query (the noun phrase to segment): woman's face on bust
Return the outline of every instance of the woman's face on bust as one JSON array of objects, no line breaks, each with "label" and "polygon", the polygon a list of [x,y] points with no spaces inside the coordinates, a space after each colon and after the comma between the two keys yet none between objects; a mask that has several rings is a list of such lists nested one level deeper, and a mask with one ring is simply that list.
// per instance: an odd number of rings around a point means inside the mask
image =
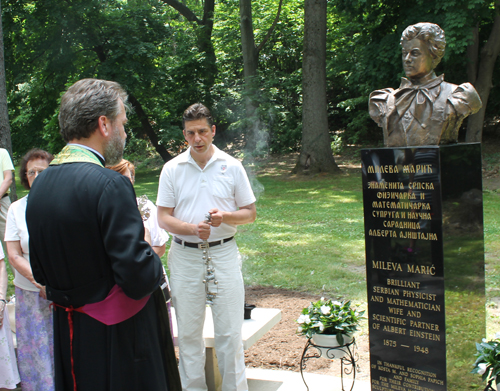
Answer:
[{"label": "woman's face on bust", "polygon": [[49,166],[49,163],[44,159],[41,158],[37,159],[33,159],[27,162],[26,171],[27,178],[29,185],[30,189],[38,174],[39,174]]},{"label": "woman's face on bust", "polygon": [[409,41],[403,41],[402,46],[402,58],[404,70],[407,77],[411,79],[418,79],[430,73],[433,69],[433,58],[425,42],[419,39],[413,39]]}]

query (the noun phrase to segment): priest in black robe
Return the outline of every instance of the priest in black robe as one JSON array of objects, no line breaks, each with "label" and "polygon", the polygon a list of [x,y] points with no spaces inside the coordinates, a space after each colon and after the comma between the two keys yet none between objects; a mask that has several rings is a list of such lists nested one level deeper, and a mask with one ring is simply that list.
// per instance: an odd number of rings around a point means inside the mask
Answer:
[{"label": "priest in black robe", "polygon": [[104,163],[113,164],[121,159],[126,137],[125,132],[127,95],[117,83],[93,79],[84,79],[71,86],[62,98],[59,119],[62,134],[67,144],[48,169],[39,175],[30,192],[26,216],[30,239],[30,259],[34,277],[38,283],[46,286],[47,298],[54,302],[54,350],[56,391],[146,391],[181,390],[164,296],[159,286],[163,273],[161,261],[144,238],[145,234],[133,187],[127,178],[104,167]]}]

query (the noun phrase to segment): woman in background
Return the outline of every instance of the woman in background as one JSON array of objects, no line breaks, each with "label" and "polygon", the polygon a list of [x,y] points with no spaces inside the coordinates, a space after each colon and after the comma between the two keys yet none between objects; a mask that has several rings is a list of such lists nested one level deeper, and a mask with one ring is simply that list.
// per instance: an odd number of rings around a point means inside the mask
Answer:
[{"label": "woman in background", "polygon": [[[15,269],[16,321],[16,329],[19,371],[21,378],[21,386],[23,391],[54,391],[53,340],[53,323],[50,303],[46,298],[45,287],[40,285],[34,280],[29,260],[29,238],[25,218],[28,195],[11,204],[7,217],[5,239],[10,265]],[[51,154],[40,149],[32,149],[22,159],[20,169],[20,179],[24,187],[29,190],[33,182],[42,171],[46,169],[53,158]]]}]

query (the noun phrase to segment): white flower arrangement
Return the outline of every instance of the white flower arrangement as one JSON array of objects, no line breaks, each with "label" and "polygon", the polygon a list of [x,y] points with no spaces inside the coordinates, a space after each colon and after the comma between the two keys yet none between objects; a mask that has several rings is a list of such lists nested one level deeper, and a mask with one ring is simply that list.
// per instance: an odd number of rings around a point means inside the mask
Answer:
[{"label": "white flower arrangement", "polygon": [[339,344],[343,345],[343,335],[350,336],[357,330],[364,311],[359,311],[355,308],[351,308],[351,302],[347,301],[341,302],[329,300],[322,298],[318,302],[313,302],[307,307],[302,310],[300,316],[296,321],[299,325],[297,332],[311,339],[314,334],[324,334],[335,335]]},{"label": "white flower arrangement", "polygon": [[497,389],[499,389],[500,381],[500,332],[497,332],[493,340],[487,341],[484,337],[481,343],[476,343],[476,347],[477,351],[475,355],[476,359],[472,373],[476,373],[482,376],[483,381],[491,381],[495,380],[496,382]]}]

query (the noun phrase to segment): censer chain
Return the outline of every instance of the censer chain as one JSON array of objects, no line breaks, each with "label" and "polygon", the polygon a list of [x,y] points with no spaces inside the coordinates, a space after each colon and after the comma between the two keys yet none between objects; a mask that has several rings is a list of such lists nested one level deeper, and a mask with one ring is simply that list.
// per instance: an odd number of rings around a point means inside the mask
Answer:
[{"label": "censer chain", "polygon": [[[211,306],[213,305],[213,301],[217,294],[217,288],[218,282],[215,277],[215,269],[210,255],[209,248],[208,240],[204,240],[201,245],[203,252],[202,258],[205,264],[206,268],[206,273],[205,278],[202,282],[205,284],[206,298],[206,305]],[[205,217],[205,222],[211,222],[211,216],[209,212]]]}]

